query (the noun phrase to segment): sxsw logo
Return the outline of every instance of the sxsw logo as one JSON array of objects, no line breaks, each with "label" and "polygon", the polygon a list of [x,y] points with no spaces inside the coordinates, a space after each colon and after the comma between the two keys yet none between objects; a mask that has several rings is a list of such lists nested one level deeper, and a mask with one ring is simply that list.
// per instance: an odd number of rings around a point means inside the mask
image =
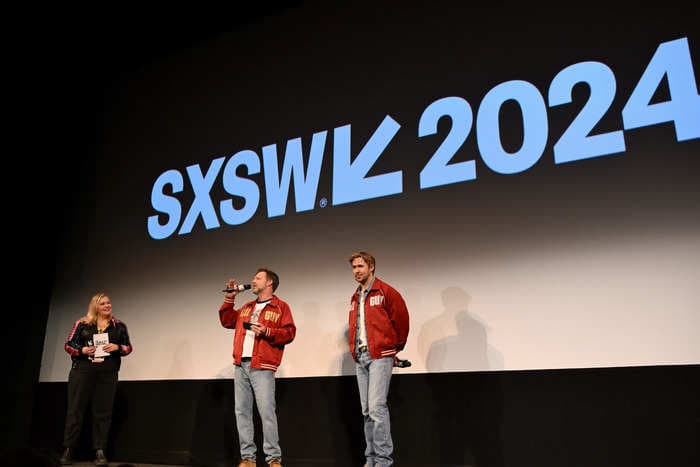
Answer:
[{"label": "sxsw logo", "polygon": [[[254,180],[238,175],[240,167],[244,166],[248,176],[263,173],[267,217],[283,216],[285,212],[292,178],[294,179],[294,196],[296,212],[314,210],[327,139],[327,130],[313,134],[308,156],[308,165],[304,167],[301,138],[287,140],[282,166],[278,164],[277,144],[262,147],[262,159],[254,150],[242,150],[228,158],[222,157],[212,160],[206,169],[197,164],[186,167],[185,172],[175,169],[167,170],[158,176],[153,185],[150,200],[154,214],[147,218],[148,233],[155,240],[165,239],[176,233],[180,235],[189,234],[200,216],[207,230],[221,227],[221,223],[229,225],[239,225],[249,221],[259,208],[261,188]],[[369,177],[366,175],[399,130],[400,125],[387,115],[357,155],[352,159],[350,150],[351,128],[350,124],[333,129],[332,205],[338,205],[395,194],[402,192],[402,172],[398,171]],[[243,207],[235,208],[232,198],[212,199],[210,191],[219,177],[226,193],[244,199]],[[191,189],[194,198],[189,206],[184,206],[175,195]],[[322,199],[319,204],[324,208],[328,200]]]},{"label": "sxsw logo", "polygon": [[[544,90],[525,80],[510,80],[498,84],[487,92],[476,106],[459,96],[447,96],[431,102],[418,117],[418,138],[442,138],[418,175],[420,189],[477,180],[477,156],[483,163],[483,168],[499,174],[510,175],[530,170],[545,154],[556,164],[565,164],[593,158],[624,153],[627,149],[625,133],[649,126],[673,123],[677,142],[700,139],[700,101],[688,39],[683,37],[659,44],[634,87],[620,86],[613,70],[606,63],[590,60],[570,64],[556,73]],[[262,158],[254,150],[242,150],[227,158],[215,158],[205,170],[197,164],[187,167],[184,173],[175,169],[167,170],[158,176],[152,188],[150,201],[154,214],[147,218],[148,234],[155,239],[165,239],[176,233],[181,236],[190,233],[200,216],[207,230],[220,227],[222,222],[229,225],[239,225],[248,221],[259,209],[261,190],[265,193],[268,217],[284,216],[293,177],[296,212],[314,210],[323,160],[327,143],[327,130],[313,134],[305,168],[301,138],[288,139],[280,168],[276,144],[262,147]],[[401,193],[403,189],[403,171],[399,170],[374,176],[366,176],[402,127],[387,114],[355,157],[351,157],[350,124],[334,128],[332,148],[332,204],[337,205]],[[521,117],[522,141],[516,151],[503,146],[500,116],[503,105],[512,102],[518,105]],[[577,113],[564,130],[549,128],[549,109],[572,105]],[[604,116],[613,111],[612,104],[617,97],[625,99],[616,128],[601,132],[595,129]],[[469,137],[476,138],[478,151],[467,160],[453,163],[454,157]],[[232,198],[212,199],[211,190],[219,178],[226,194],[244,199],[242,207],[234,206]],[[582,83],[588,86],[591,94],[574,103],[572,89]],[[185,207],[175,195],[190,190],[195,199]],[[245,176],[238,176],[244,166],[247,176],[263,173],[264,186]],[[451,124],[446,136],[438,133],[438,124],[445,117]],[[656,103],[655,98],[660,88],[668,88],[670,99]],[[318,206],[325,207],[329,201],[322,197]],[[617,96],[619,88],[624,95]]]}]

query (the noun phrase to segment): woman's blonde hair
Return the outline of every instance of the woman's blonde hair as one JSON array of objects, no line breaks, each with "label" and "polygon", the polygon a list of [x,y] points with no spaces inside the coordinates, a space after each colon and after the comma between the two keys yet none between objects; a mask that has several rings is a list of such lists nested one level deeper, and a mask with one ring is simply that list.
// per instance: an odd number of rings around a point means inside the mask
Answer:
[{"label": "woman's blonde hair", "polygon": [[100,292],[94,295],[91,299],[89,303],[86,317],[89,324],[94,324],[97,322],[97,308],[100,300],[104,297],[108,295],[104,293]]}]

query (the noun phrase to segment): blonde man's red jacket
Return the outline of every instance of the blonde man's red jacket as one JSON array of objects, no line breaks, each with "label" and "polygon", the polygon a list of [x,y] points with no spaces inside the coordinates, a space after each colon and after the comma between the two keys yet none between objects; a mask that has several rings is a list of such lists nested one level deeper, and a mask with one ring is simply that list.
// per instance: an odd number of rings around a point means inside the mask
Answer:
[{"label": "blonde man's red jacket", "polygon": [[[398,291],[375,276],[371,288],[365,299],[365,324],[368,343],[368,350],[373,360],[394,355],[403,349],[407,340],[409,329],[409,314],[404,300]],[[357,360],[356,347],[356,323],[358,316],[358,295],[357,291],[351,296],[351,307],[349,313],[349,343],[350,351],[354,359]]]}]

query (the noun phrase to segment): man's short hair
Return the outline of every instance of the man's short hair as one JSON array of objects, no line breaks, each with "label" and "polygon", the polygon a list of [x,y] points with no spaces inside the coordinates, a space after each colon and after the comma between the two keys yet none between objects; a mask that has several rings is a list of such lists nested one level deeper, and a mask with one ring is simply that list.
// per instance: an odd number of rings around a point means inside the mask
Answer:
[{"label": "man's short hair", "polygon": [[265,268],[259,268],[256,272],[256,274],[260,272],[264,272],[266,275],[267,279],[272,281],[272,289],[273,293],[275,292],[279,284],[279,277],[276,273],[269,269]]},{"label": "man's short hair", "polygon": [[369,253],[362,251],[352,253],[349,259],[349,263],[352,264],[353,261],[358,258],[362,258],[368,266],[372,269],[376,267],[376,262],[374,257]]}]

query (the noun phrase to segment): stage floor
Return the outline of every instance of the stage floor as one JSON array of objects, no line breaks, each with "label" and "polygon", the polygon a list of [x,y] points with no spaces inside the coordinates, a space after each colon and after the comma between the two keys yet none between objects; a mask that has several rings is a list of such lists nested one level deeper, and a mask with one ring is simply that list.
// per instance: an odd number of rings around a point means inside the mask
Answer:
[{"label": "stage floor", "polygon": [[[109,467],[185,467],[181,465],[169,464],[154,464],[138,463],[118,462],[109,461]],[[420,464],[420,467],[475,467],[469,464],[463,464],[455,465],[451,464],[447,465],[443,464]],[[75,462],[71,465],[74,467],[94,467],[94,464],[90,461],[82,461],[80,462]],[[302,464],[289,461],[291,463],[285,463],[284,466],[295,467],[309,467],[309,463]],[[338,467],[336,465],[313,463],[310,467]],[[238,464],[234,463],[226,465],[226,467],[234,467]],[[419,467],[417,464],[406,464],[410,467]]]},{"label": "stage floor", "polygon": [[[155,464],[135,463],[116,461],[111,461],[110,459],[108,466],[111,467],[182,467],[184,466],[169,464]],[[95,464],[91,461],[81,461],[79,462],[75,462],[71,465],[74,467],[95,467]]]}]

